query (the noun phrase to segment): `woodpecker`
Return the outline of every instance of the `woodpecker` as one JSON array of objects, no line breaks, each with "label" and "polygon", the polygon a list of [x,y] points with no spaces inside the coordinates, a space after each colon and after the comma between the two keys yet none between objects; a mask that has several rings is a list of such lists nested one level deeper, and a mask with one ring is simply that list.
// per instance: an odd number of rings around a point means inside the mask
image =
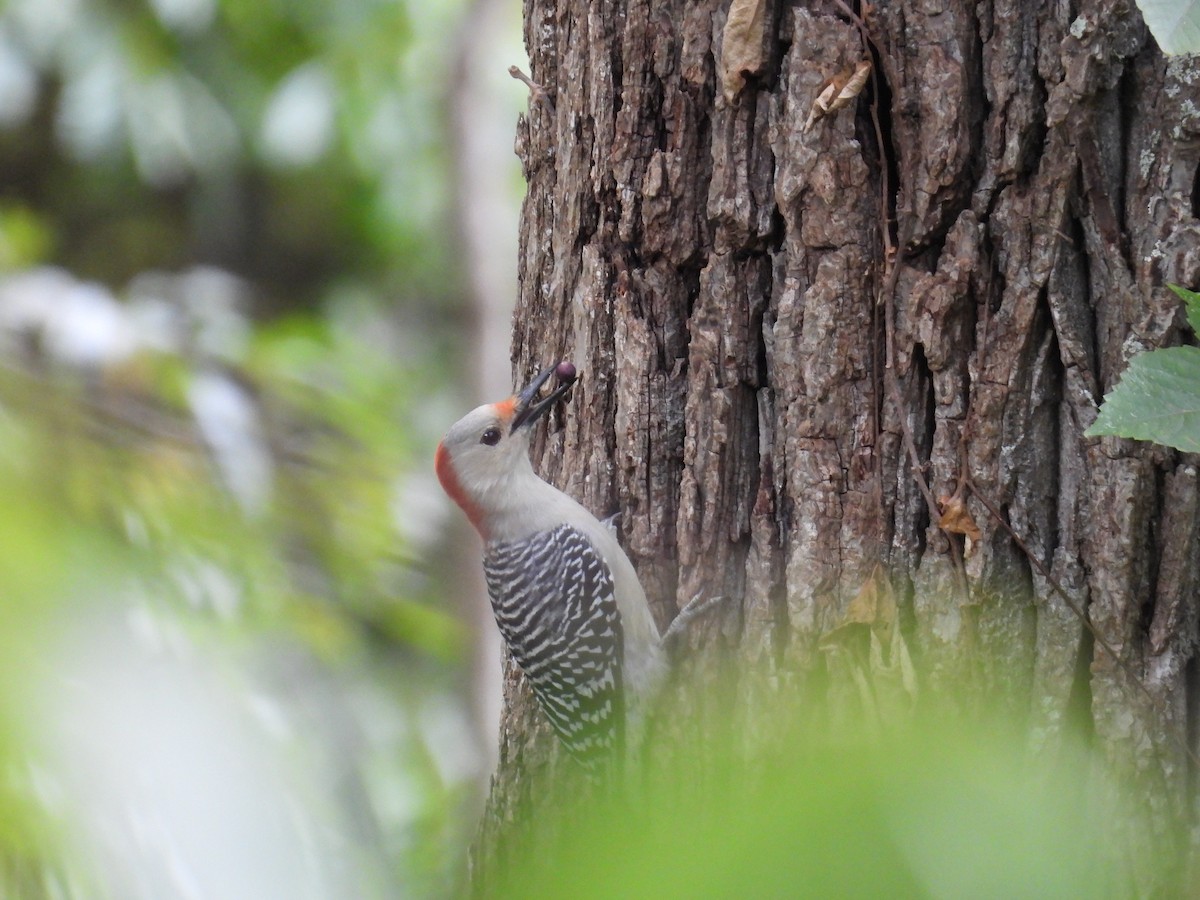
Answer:
[{"label": "woodpecker", "polygon": [[[565,361],[542,372],[525,389],[507,399],[476,408],[451,426],[436,450],[435,469],[445,492],[461,507],[484,541],[483,566],[494,615],[510,654],[529,680],[539,705],[568,751],[588,769],[596,769],[606,759],[623,756],[629,708],[637,710],[656,686],[665,669],[659,633],[635,570],[610,529],[573,499],[541,479],[532,468],[528,452],[533,426],[576,382],[575,367]],[[558,385],[539,401],[541,388],[556,373]]]}]

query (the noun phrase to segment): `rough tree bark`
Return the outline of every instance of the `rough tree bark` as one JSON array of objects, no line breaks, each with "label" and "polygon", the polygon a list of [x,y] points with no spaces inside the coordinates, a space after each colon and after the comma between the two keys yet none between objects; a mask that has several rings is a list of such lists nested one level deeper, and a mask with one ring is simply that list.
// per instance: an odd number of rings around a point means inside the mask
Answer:
[{"label": "rough tree bark", "polygon": [[[585,373],[568,411],[533,453],[542,473],[599,513],[621,512],[622,537],[663,624],[694,596],[725,596],[728,614],[698,642],[721,647],[740,710],[754,710],[757,697],[800,690],[837,661],[831,641],[863,586],[886,570],[897,588],[898,624],[923,696],[953,684],[960,702],[996,700],[1026,723],[1031,749],[1054,752],[1072,715],[1085,720],[1103,760],[1126,771],[1149,814],[1134,836],[1143,845],[1183,842],[1197,803],[1180,734],[1195,746],[1199,511],[1196,460],[1155,446],[1082,436],[1132,353],[1181,341],[1182,319],[1165,282],[1200,286],[1200,69],[1160,55],[1130,0],[884,2],[867,11],[876,73],[856,102],[805,127],[823,82],[869,55],[846,6],[836,0],[795,3],[736,0],[525,0],[532,77],[547,93],[518,124],[517,148],[529,185],[521,227],[520,289],[512,354],[517,378],[563,356]],[[509,671],[500,764],[475,858],[480,866],[496,856],[515,811],[548,794],[557,756],[516,673]],[[939,504],[957,495],[980,532],[971,540],[939,528],[915,467]],[[1157,710],[1084,627],[1039,566],[1089,613],[1097,633],[1144,682]],[[1137,841],[1129,850],[1133,878],[1149,892],[1171,875],[1137,870]],[[686,700],[701,718],[712,701],[702,689]]]}]

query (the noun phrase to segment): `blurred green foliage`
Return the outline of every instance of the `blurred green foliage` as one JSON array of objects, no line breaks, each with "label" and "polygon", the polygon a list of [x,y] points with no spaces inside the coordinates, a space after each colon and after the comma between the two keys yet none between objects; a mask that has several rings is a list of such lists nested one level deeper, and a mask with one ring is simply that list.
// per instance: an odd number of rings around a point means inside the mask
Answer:
[{"label": "blurred green foliage", "polygon": [[[271,835],[296,857],[280,870],[313,896],[443,896],[460,875],[468,805],[478,789],[478,758],[463,689],[467,637],[447,602],[446,567],[435,564],[444,506],[428,467],[433,444],[454,407],[453,344],[442,326],[460,320],[458,257],[448,246],[450,175],[446,132],[454,31],[464,3],[207,0],[8,0],[0,9],[0,563],[0,896],[21,898],[219,895],[202,843],[187,844],[193,809],[169,807],[176,783],[139,795],[172,753],[206,813],[230,806],[209,832],[248,829],[230,774],[259,768],[263,817],[263,871],[271,870]],[[173,726],[199,740],[169,744]],[[206,761],[231,765],[204,781]],[[157,690],[180,722],[152,705]],[[101,723],[79,737],[90,713]]]},{"label": "blurred green foliage", "polygon": [[138,4],[93,0],[10,0],[0,17],[0,131],[0,167],[5,173],[0,209],[0,266],[9,268],[50,261],[115,287],[142,271],[200,262],[222,266],[254,282],[261,292],[259,310],[314,307],[334,283],[350,279],[369,284],[382,295],[410,302],[448,297],[455,287],[452,255],[447,250],[449,179],[445,134],[451,36],[461,3],[429,4],[360,0],[350,3],[191,0]]},{"label": "blurred green foliage", "polygon": [[[189,386],[214,374],[175,357],[141,353],[97,377],[63,370],[16,352],[0,372],[0,481],[0,578],[8,601],[0,607],[0,766],[12,773],[46,765],[43,696],[61,679],[86,675],[63,670],[63,643],[91,618],[136,616],[182,635],[183,647],[160,646],[152,655],[200,652],[226,676],[233,696],[275,695],[283,720],[302,718],[303,704],[263,674],[290,657],[331,697],[316,726],[350,728],[361,754],[342,763],[363,787],[353,813],[394,829],[364,872],[382,873],[378,896],[392,896],[397,876],[443,890],[458,869],[447,848],[462,846],[455,810],[475,790],[470,770],[447,776],[436,763],[442,751],[417,724],[424,707],[456,698],[465,635],[446,609],[437,573],[420,564],[417,551],[437,533],[404,537],[394,522],[397,491],[425,451],[423,435],[396,427],[428,377],[398,364],[375,320],[344,316],[289,318],[254,332],[243,366],[226,374],[256,406],[262,444],[270,456],[268,503],[261,509],[240,508],[188,407]],[[70,806],[49,815],[27,778],[0,784],[0,851],[8,861],[31,853],[48,871],[73,862],[50,838],[83,814]],[[369,786],[377,780],[407,784],[409,810],[391,823]],[[294,725],[301,754],[320,753],[326,738]],[[372,720],[358,721],[355,696],[371,696]],[[4,896],[43,896],[9,883]],[[309,771],[296,782],[321,784],[322,773]],[[152,740],[156,723],[146,722],[146,738]],[[374,335],[359,333],[371,321]]]},{"label": "blurred green foliage", "polygon": [[[792,734],[769,751],[743,756],[699,747],[670,769],[634,778],[635,786],[615,803],[584,795],[566,811],[542,811],[552,822],[528,822],[527,833],[543,832],[542,841],[514,854],[488,887],[505,897],[641,898],[681,897],[898,898],[1118,897],[1131,895],[1111,849],[1118,815],[1081,746],[1063,751],[1055,760],[1033,756],[1002,722],[993,730],[944,718],[917,722],[870,738],[871,728],[833,738],[827,730]],[[712,742],[714,746],[740,746],[736,734]],[[787,709],[776,706],[769,714],[786,719]]]}]

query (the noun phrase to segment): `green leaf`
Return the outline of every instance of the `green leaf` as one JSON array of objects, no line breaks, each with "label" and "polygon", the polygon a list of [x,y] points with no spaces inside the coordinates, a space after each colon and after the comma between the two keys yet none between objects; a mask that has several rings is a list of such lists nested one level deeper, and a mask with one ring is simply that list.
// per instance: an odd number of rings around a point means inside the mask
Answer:
[{"label": "green leaf", "polygon": [[1176,347],[1144,353],[1134,357],[1116,387],[1107,395],[1096,421],[1086,432],[1087,436],[1110,435],[1152,441],[1188,452],[1200,452],[1200,347]]},{"label": "green leaf", "polygon": [[1163,52],[1169,54],[1200,53],[1200,0],[1138,0],[1138,5],[1142,12],[1147,26]]},{"label": "green leaf", "polygon": [[1195,292],[1174,284],[1167,284],[1170,289],[1185,302],[1187,319],[1190,326],[1196,334],[1200,337],[1200,293]]}]

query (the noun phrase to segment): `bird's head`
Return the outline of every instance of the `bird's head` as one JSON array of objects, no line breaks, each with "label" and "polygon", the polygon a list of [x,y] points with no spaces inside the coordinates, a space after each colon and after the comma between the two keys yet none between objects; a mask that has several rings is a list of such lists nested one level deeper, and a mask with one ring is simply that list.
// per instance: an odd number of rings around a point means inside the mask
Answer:
[{"label": "bird's head", "polygon": [[[533,424],[569,390],[577,379],[575,367],[566,361],[545,370],[520,392],[502,401],[480,406],[468,413],[450,427],[437,448],[435,463],[436,472],[443,489],[465,512],[477,530],[486,537],[486,522],[515,480],[532,471],[528,458],[528,450]],[[557,385],[548,395],[538,400],[539,391],[552,376],[557,376]]]}]

